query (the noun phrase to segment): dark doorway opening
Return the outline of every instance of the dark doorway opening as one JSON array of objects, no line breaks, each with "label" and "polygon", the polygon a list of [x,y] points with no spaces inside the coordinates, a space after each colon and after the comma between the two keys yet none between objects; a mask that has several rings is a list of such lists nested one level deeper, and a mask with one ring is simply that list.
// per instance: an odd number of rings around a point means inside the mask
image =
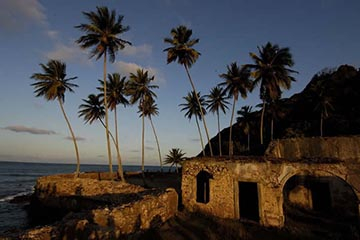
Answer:
[{"label": "dark doorway opening", "polygon": [[329,184],[330,183],[326,182],[313,181],[310,185],[311,190],[312,194],[313,210],[321,213],[326,215],[330,213],[332,211],[331,200],[331,196],[330,191]]},{"label": "dark doorway opening", "polygon": [[250,220],[254,221],[259,222],[259,209],[258,190],[257,183],[255,182],[239,182],[239,203],[240,219]]},{"label": "dark doorway opening", "polygon": [[210,200],[210,186],[209,179],[213,176],[209,173],[205,171],[200,171],[197,176],[196,178],[197,180],[197,196],[196,201],[200,203],[208,203]]}]

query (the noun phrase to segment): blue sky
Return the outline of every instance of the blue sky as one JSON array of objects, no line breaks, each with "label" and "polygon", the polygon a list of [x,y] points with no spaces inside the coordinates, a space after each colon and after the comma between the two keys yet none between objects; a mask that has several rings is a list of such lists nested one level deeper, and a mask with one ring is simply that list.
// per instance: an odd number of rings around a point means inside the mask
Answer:
[{"label": "blue sky", "polygon": [[[0,60],[0,161],[23,161],[75,163],[75,156],[72,142],[68,139],[69,133],[57,102],[47,102],[43,99],[34,97],[30,76],[34,73],[40,71],[39,63],[45,63],[50,59],[58,59],[66,62],[68,77],[77,76],[76,82],[79,86],[74,93],[67,93],[65,101],[65,107],[79,141],[81,163],[107,163],[105,139],[105,134],[100,124],[84,125],[82,120],[77,117],[78,107],[89,93],[96,93],[97,82],[102,76],[102,62],[89,59],[87,52],[81,49],[73,42],[83,34],[73,26],[86,22],[81,11],[94,11],[97,6],[108,6],[124,16],[124,24],[130,26],[130,30],[122,37],[134,44],[118,53],[115,63],[108,66],[109,72],[120,72],[123,76],[139,67],[149,70],[154,76],[159,87],[157,91],[160,115],[153,119],[159,136],[163,156],[172,148],[179,147],[191,157],[201,151],[198,134],[194,121],[190,122],[185,118],[178,105],[183,102],[182,98],[191,89],[183,68],[177,64],[166,64],[166,54],[162,50],[168,46],[163,42],[164,37],[168,37],[171,29],[181,24],[193,29],[193,37],[201,39],[196,48],[202,55],[190,70],[198,91],[205,94],[222,80],[217,76],[226,71],[226,66],[236,60],[240,65],[250,63],[249,52],[257,52],[257,46],[264,45],[268,41],[278,44],[282,47],[289,47],[295,62],[294,69],[300,73],[294,76],[298,80],[293,84],[291,90],[284,93],[285,98],[302,90],[314,74],[327,67],[336,67],[342,64],[349,64],[358,68],[360,64],[360,0],[274,0],[226,0],[222,1],[166,0],[134,0],[122,1],[118,0],[96,1],[53,0],[49,1],[31,0],[0,0],[0,50],[2,56]],[[120,146],[125,164],[141,164],[141,122],[137,112],[137,107],[128,107],[119,111],[120,135]],[[148,121],[146,131],[146,165],[157,165],[158,161],[155,141]],[[260,102],[258,88],[245,99],[240,99],[237,105],[237,109],[244,105],[255,105]],[[206,117],[212,137],[217,133],[215,116],[210,114]],[[222,127],[228,127],[231,113],[221,117]]]}]

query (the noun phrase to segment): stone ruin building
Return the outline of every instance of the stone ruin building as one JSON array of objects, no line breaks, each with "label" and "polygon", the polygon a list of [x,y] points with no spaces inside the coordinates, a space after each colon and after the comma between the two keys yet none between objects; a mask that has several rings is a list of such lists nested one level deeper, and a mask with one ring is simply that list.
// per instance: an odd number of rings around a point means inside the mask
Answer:
[{"label": "stone ruin building", "polygon": [[330,213],[345,219],[358,219],[359,215],[360,183],[360,136],[352,136],[350,137],[320,138],[302,138],[278,140],[272,142],[266,152],[265,157],[235,157],[231,159],[224,157],[211,158],[203,157],[184,161],[182,172],[182,200],[185,208],[192,212],[196,211],[223,218],[247,220],[257,222],[261,225],[275,227],[283,227],[286,220],[286,203],[325,214]]}]

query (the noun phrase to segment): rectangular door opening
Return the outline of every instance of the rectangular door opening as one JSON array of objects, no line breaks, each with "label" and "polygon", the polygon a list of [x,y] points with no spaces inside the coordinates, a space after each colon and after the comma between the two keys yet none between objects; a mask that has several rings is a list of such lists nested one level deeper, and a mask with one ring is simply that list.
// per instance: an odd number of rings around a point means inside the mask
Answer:
[{"label": "rectangular door opening", "polygon": [[259,222],[259,209],[258,190],[257,183],[255,182],[239,182],[239,203],[240,219],[249,220]]}]

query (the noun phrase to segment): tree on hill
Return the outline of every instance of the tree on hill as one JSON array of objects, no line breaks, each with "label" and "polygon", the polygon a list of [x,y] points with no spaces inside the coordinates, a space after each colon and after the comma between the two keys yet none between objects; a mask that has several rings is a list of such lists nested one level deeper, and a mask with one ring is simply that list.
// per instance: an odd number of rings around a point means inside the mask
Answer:
[{"label": "tree on hill", "polygon": [[[198,129],[203,156],[205,156],[205,150],[203,141],[201,131],[199,124],[199,119],[201,122],[203,114],[206,114],[206,109],[205,111],[206,103],[204,97],[200,95],[199,91],[196,95],[194,91],[187,93],[187,96],[186,96],[182,98],[186,101],[178,106],[180,106],[184,107],[180,110],[182,111],[186,111],[184,116],[191,120],[192,116],[195,116],[196,124]],[[200,106],[199,104],[200,101]]]},{"label": "tree on hill", "polygon": [[289,48],[280,48],[277,44],[274,45],[269,42],[265,46],[259,47],[258,46],[259,56],[254,53],[249,53],[255,64],[247,64],[246,66],[252,69],[251,75],[254,79],[254,86],[260,85],[260,98],[263,102],[262,112],[261,116],[260,127],[260,141],[263,145],[263,127],[265,108],[266,102],[276,100],[281,98],[281,89],[290,89],[291,85],[291,82],[296,80],[289,74],[298,72],[290,69],[294,64]]},{"label": "tree on hill", "polygon": [[[116,55],[119,50],[124,49],[126,45],[132,45],[129,41],[124,40],[118,37],[129,30],[129,27],[122,24],[123,16],[119,15],[117,17],[115,10],[109,11],[108,7],[97,7],[97,12],[83,12],[89,23],[79,25],[74,27],[78,28],[86,34],[82,36],[75,42],[83,49],[93,48],[90,53],[90,58],[95,57],[97,60],[103,57],[103,71],[104,91],[104,95],[107,96],[107,85],[106,76],[107,58],[109,57],[110,62],[114,62]],[[109,162],[109,170],[112,178],[112,160],[109,134],[108,113],[108,108],[107,97],[104,98],[105,110],[105,127],[107,146],[107,150]]]},{"label": "tree on hill", "polygon": [[38,73],[34,73],[31,77],[32,80],[33,78],[36,82],[30,85],[35,88],[35,92],[37,98],[42,96],[48,101],[53,100],[57,100],[66,122],[68,127],[74,144],[77,162],[76,173],[76,177],[78,177],[80,172],[80,160],[78,148],[76,138],[70,123],[63,106],[65,99],[65,95],[66,91],[74,92],[73,88],[79,86],[69,82],[78,78],[76,77],[66,78],[66,64],[60,61],[56,60],[49,60],[47,64],[39,64],[43,72]]},{"label": "tree on hill", "polygon": [[229,102],[227,101],[228,97],[226,96],[226,92],[223,88],[216,86],[210,90],[210,94],[206,95],[207,101],[206,100],[207,105],[207,109],[213,113],[216,113],[217,117],[218,129],[219,152],[219,156],[222,156],[222,149],[220,125],[219,111],[222,110],[223,113],[226,114],[226,109],[227,111]]},{"label": "tree on hill", "polygon": [[229,156],[231,157],[233,154],[232,129],[232,124],[235,110],[235,106],[240,94],[244,100],[247,96],[248,91],[251,91],[253,85],[250,79],[250,72],[248,68],[244,67],[239,68],[237,64],[238,63],[234,62],[227,66],[227,73],[220,74],[220,77],[224,79],[224,81],[218,85],[220,86],[224,86],[225,90],[228,94],[228,97],[233,97],[232,112],[230,123],[229,146]]},{"label": "tree on hill", "polygon": [[239,125],[247,136],[247,151],[250,151],[250,136],[252,124],[252,117],[251,115],[252,111],[252,107],[250,106],[244,106],[236,113],[241,116],[237,118],[237,121]]},{"label": "tree on hill", "polygon": [[[169,44],[172,46],[163,50],[167,53],[167,62],[168,64],[176,61],[180,64],[184,66],[186,72],[192,87],[192,91],[196,93],[197,92],[193,81],[190,74],[189,69],[196,61],[200,57],[200,53],[192,47],[199,42],[199,39],[191,39],[192,31],[193,30],[181,25],[176,28],[171,29],[171,38],[165,38],[164,42]],[[202,119],[208,142],[210,151],[210,155],[213,156],[212,146],[211,143],[206,123],[204,115],[205,115],[200,107],[201,120]],[[199,106],[201,105],[200,100],[195,93],[195,96]]]}]

